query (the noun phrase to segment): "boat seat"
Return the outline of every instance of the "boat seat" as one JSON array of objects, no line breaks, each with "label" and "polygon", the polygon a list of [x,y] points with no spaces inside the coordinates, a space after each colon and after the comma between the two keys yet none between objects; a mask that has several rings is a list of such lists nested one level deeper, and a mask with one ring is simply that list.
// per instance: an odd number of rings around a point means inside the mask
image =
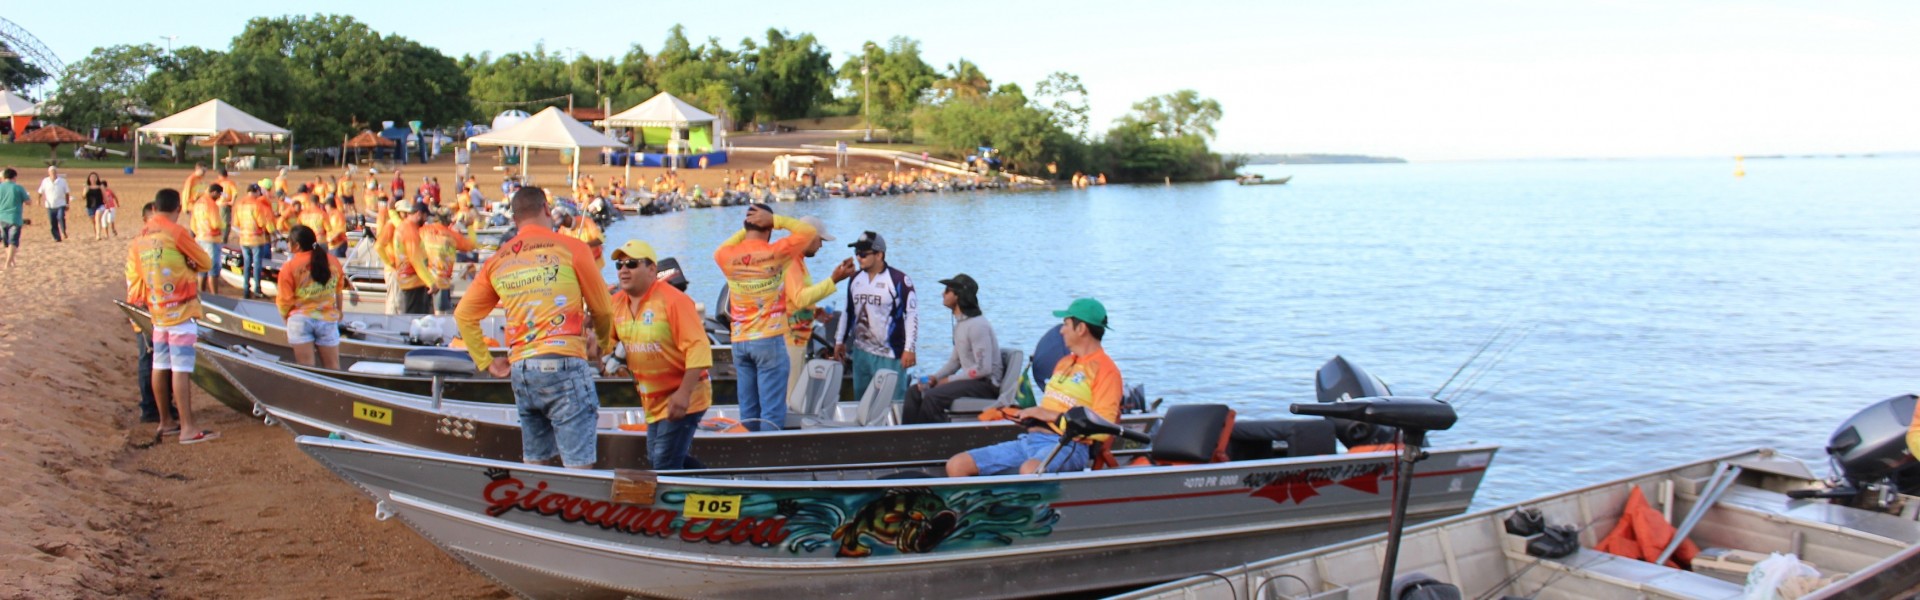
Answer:
[{"label": "boat seat", "polygon": [[1148,457],[1155,464],[1193,464],[1223,462],[1227,460],[1228,437],[1234,423],[1234,412],[1225,405],[1211,404],[1177,405],[1169,408],[1154,434]]},{"label": "boat seat", "polygon": [[999,395],[994,398],[957,398],[948,409],[949,416],[955,421],[973,421],[979,414],[994,408],[1014,405],[1019,391],[1020,377],[1023,371],[1024,351],[1002,347],[1000,359],[1001,370],[997,375]]},{"label": "boat seat", "polygon": [[1509,551],[1509,556],[1529,560],[1544,560],[1559,563],[1600,581],[1644,591],[1656,591],[1659,596],[1682,598],[1742,598],[1743,586],[1706,575],[1672,568],[1584,548],[1571,555],[1555,559],[1540,559]]},{"label": "boat seat", "polygon": [[876,371],[859,403],[855,420],[849,421],[836,420],[825,417],[802,417],[801,424],[802,429],[848,427],[861,427],[885,425],[894,420],[893,397],[899,381],[899,372],[889,369],[881,369]]},{"label": "boat seat", "polygon": [[840,395],[840,390],[843,379],[844,364],[837,360],[825,359],[812,359],[804,364],[801,378],[796,389],[792,390],[787,401],[789,417],[802,419],[809,418],[831,417]]},{"label": "boat seat", "polygon": [[1337,453],[1334,422],[1323,418],[1237,421],[1233,426],[1228,447],[1229,459],[1235,461],[1290,457],[1329,455]]},{"label": "boat seat", "polygon": [[473,375],[478,371],[475,363],[466,351],[442,348],[421,348],[407,352],[403,364],[407,370],[432,375]]},{"label": "boat seat", "polygon": [[390,376],[403,376],[407,374],[407,370],[405,366],[399,363],[378,361],[360,360],[349,365],[346,370],[351,373]]}]

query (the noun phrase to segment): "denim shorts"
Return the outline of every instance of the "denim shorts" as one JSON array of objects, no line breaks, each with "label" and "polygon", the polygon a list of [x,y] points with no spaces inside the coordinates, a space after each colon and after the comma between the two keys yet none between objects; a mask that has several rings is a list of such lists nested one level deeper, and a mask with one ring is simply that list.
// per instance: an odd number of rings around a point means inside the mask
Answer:
[{"label": "denim shorts", "polygon": [[559,456],[566,467],[592,467],[597,459],[598,399],[594,382],[595,374],[585,359],[570,357],[537,357],[514,361],[511,366],[511,380],[522,428],[523,459],[529,462],[543,462]]},{"label": "denim shorts", "polygon": [[191,321],[169,327],[154,327],[152,337],[153,347],[152,370],[188,373],[194,371],[195,355],[194,345],[197,340],[197,325]]},{"label": "denim shorts", "polygon": [[[1018,439],[968,451],[982,475],[1018,474],[1022,464],[1028,460],[1045,461],[1059,444],[1061,436],[1051,433],[1028,432],[1020,435]],[[1085,470],[1089,464],[1090,446],[1079,443],[1068,443],[1052,460],[1043,472],[1064,472]]]},{"label": "denim shorts", "polygon": [[208,254],[214,265],[214,269],[206,273],[201,274],[201,277],[217,276],[217,272],[224,261],[221,251],[222,244],[219,242],[198,242],[201,246]]},{"label": "denim shorts", "polygon": [[23,225],[10,225],[0,224],[0,247],[20,247],[20,237]]},{"label": "denim shorts", "polygon": [[338,321],[330,321],[312,317],[302,314],[289,315],[286,323],[288,340],[293,344],[304,344],[311,343],[318,347],[337,347],[340,343],[340,330]]}]

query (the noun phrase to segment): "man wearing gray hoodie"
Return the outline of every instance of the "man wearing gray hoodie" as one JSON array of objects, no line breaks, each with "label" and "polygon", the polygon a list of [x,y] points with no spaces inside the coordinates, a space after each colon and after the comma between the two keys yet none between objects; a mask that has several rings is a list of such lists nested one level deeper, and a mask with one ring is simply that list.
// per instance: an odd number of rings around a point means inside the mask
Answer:
[{"label": "man wearing gray hoodie", "polygon": [[909,389],[903,406],[902,419],[905,424],[950,422],[947,411],[955,400],[962,397],[991,398],[999,395],[997,387],[1001,358],[996,336],[989,322],[983,316],[978,300],[978,283],[965,273],[940,281],[944,286],[943,305],[951,310],[955,320],[952,338],[954,349],[948,361],[925,382],[918,382]]}]

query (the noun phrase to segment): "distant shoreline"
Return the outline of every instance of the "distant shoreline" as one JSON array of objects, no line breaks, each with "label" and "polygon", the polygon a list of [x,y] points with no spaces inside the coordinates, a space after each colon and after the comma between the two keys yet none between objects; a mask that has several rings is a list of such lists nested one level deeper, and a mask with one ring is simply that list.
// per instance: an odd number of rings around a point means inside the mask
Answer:
[{"label": "distant shoreline", "polygon": [[1407,163],[1406,159],[1395,157],[1381,157],[1361,155],[1337,154],[1310,154],[1249,154],[1243,155],[1245,165],[1306,164],[1362,164]]}]

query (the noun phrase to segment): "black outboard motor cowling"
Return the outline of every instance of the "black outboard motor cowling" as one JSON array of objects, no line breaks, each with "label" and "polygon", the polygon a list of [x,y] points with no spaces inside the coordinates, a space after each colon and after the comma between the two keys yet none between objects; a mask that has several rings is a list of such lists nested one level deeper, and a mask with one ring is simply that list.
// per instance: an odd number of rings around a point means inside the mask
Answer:
[{"label": "black outboard motor cowling", "polygon": [[[1340,402],[1359,398],[1384,397],[1392,395],[1388,385],[1350,362],[1342,356],[1336,356],[1321,367],[1317,373],[1315,383],[1317,400],[1322,403]],[[1393,428],[1343,419],[1328,418],[1335,424],[1337,438],[1346,447],[1388,443],[1392,441],[1396,432]]]},{"label": "black outboard motor cowling", "polygon": [[1906,394],[1879,401],[1861,410],[1845,421],[1830,438],[1827,451],[1846,484],[1857,489],[1864,489],[1883,480],[1891,479],[1900,492],[1912,494],[1920,490],[1920,464],[1910,452],[1906,440],[1916,402],[1916,394]]}]

